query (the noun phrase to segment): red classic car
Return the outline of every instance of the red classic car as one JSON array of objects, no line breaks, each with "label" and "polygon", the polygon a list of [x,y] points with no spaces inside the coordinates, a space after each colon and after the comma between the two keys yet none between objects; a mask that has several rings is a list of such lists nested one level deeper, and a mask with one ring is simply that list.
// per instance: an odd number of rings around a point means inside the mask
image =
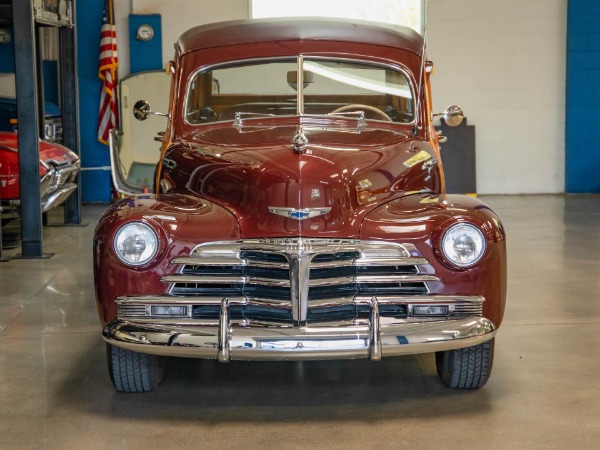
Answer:
[{"label": "red classic car", "polygon": [[[69,149],[57,143],[41,140],[39,149],[40,155],[40,177],[41,211],[45,212],[62,204],[77,187],[74,180],[79,170],[80,164],[79,157]],[[20,205],[19,165],[18,150],[18,136],[17,132],[0,131],[0,199],[2,207],[1,217],[3,222],[19,217]]]},{"label": "red classic car", "polygon": [[[131,197],[115,203],[101,218],[94,239],[94,267],[98,311],[107,347],[109,372],[117,392],[152,391],[161,380],[166,357],[212,358],[224,363],[233,360],[294,360],[385,357],[434,352],[441,381],[451,388],[479,388],[487,382],[492,366],[495,334],[503,319],[506,285],[505,232],[497,215],[481,201],[467,196],[445,194],[439,137],[432,124],[430,77],[432,64],[425,58],[423,37],[407,28],[346,21],[307,19],[271,19],[224,22],[192,28],[178,39],[174,61],[168,66],[172,76],[171,98],[153,195]],[[462,110],[452,106],[443,114],[450,125],[462,121]],[[141,120],[155,113],[143,99],[133,112]]]}]

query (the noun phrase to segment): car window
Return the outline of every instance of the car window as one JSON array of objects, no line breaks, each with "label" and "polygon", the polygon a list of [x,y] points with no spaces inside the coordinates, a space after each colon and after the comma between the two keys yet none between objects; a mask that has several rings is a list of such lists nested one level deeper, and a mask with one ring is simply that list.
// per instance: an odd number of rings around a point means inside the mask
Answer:
[{"label": "car window", "polygon": [[245,117],[272,115],[294,115],[298,113],[298,97],[302,98],[302,113],[315,115],[334,114],[350,114],[363,113],[366,119],[411,123],[414,118],[413,96],[410,82],[404,73],[392,68],[352,61],[313,59],[306,58],[302,62],[303,86],[298,90],[298,62],[294,60],[282,60],[231,65],[200,72],[193,79],[189,87],[186,105],[186,121],[191,124],[199,124],[209,122],[235,120],[236,114]]}]

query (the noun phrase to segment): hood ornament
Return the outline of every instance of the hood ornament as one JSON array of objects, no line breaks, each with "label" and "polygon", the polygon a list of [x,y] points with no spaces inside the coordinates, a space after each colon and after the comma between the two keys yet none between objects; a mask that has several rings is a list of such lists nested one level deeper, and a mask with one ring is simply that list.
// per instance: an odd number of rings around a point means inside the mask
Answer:
[{"label": "hood ornament", "polygon": [[328,213],[331,211],[331,207],[308,208],[298,209],[294,208],[278,207],[271,207],[267,207],[271,213],[279,215],[288,218],[299,220],[304,220],[310,218],[317,217]]},{"label": "hood ornament", "polygon": [[297,132],[292,141],[293,146],[292,147],[295,153],[301,153],[305,151],[308,143],[308,139],[307,138],[303,132],[302,126],[298,127]]}]

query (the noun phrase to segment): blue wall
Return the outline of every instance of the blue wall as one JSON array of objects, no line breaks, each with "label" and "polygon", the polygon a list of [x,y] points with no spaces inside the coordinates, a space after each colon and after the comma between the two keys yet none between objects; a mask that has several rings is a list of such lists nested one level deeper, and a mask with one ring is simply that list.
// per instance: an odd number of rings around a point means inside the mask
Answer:
[{"label": "blue wall", "polygon": [[[151,70],[158,70],[162,69],[162,44],[161,15],[157,14],[143,15],[132,15],[129,16],[130,73],[134,73]],[[136,38],[138,27],[143,24],[151,25],[154,30],[154,35],[150,41],[143,41]]]},{"label": "blue wall", "polygon": [[76,0],[76,9],[78,58],[80,129],[80,149],[82,165],[81,177],[83,202],[109,202],[111,195],[110,160],[108,147],[97,140],[97,123],[100,99],[101,82],[98,76],[100,32],[102,13],[104,0]]},{"label": "blue wall", "polygon": [[566,140],[566,193],[585,193],[600,192],[600,146],[597,135],[598,116],[600,109],[600,1],[580,0],[568,0],[567,57]]}]

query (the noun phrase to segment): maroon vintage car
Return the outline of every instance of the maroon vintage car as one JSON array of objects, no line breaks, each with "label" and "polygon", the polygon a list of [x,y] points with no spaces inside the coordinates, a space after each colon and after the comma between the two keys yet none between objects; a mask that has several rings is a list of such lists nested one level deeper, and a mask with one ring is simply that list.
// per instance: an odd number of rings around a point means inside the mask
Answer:
[{"label": "maroon vintage car", "polygon": [[[438,135],[433,126],[429,80],[432,64],[425,59],[423,38],[408,28],[316,19],[238,20],[201,26],[185,32],[176,43],[175,60],[168,65],[172,75],[171,99],[154,195],[127,198],[114,204],[99,221],[94,242],[94,265],[98,312],[107,346],[110,377],[119,392],[151,391],[161,380],[166,356],[234,360],[292,360],[382,357],[435,352],[439,376],[445,385],[455,388],[477,388],[485,384],[492,369],[494,338],[504,313],[506,282],[505,232],[497,215],[481,201],[465,196],[445,194]],[[154,113],[147,102],[139,101],[133,113],[142,120]],[[447,123],[458,124],[463,111],[452,106],[444,114]]]},{"label": "maroon vintage car", "polygon": [[[41,140],[39,145],[40,161],[40,180],[41,210],[45,212],[60,205],[70,196],[77,186],[74,181],[80,168],[80,161],[78,156],[67,148],[56,142]],[[1,214],[2,222],[4,223],[20,216],[20,193],[18,143],[18,133],[10,131],[0,131],[0,198],[2,210]]]}]

